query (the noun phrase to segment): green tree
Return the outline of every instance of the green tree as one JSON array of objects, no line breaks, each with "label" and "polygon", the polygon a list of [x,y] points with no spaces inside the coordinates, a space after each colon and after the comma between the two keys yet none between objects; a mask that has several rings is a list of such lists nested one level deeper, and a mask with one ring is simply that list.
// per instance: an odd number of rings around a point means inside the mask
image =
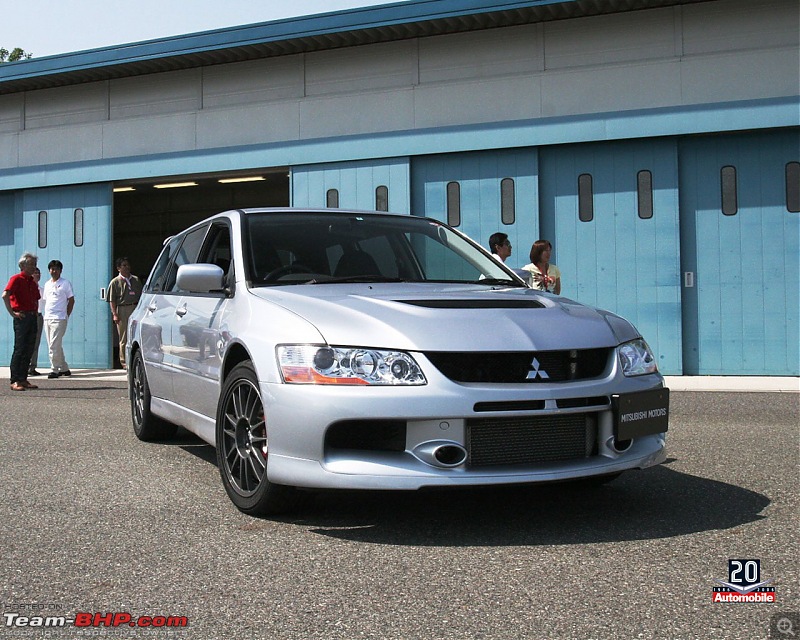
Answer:
[{"label": "green tree", "polygon": [[30,59],[33,55],[25,52],[22,48],[17,47],[9,52],[7,49],[0,47],[0,63],[13,62]]}]

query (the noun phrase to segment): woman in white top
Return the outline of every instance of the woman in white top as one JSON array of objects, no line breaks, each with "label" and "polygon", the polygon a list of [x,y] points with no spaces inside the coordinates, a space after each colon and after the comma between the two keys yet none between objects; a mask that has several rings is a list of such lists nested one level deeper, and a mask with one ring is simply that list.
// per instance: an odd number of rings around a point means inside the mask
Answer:
[{"label": "woman in white top", "polygon": [[556,265],[550,263],[550,259],[552,251],[552,246],[550,242],[546,240],[537,240],[532,246],[530,253],[530,257],[531,263],[522,267],[523,270],[530,272],[528,284],[531,288],[554,293],[560,296],[561,288],[561,275],[560,271]]}]

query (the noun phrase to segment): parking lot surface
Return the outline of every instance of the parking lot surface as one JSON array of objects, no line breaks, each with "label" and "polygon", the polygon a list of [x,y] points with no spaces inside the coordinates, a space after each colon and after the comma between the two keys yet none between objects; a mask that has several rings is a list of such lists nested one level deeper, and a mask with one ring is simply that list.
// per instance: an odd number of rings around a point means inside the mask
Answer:
[{"label": "parking lot surface", "polygon": [[[798,510],[799,394],[673,392],[667,464],[627,474],[600,490],[562,486],[403,493],[327,493],[310,496],[296,513],[276,519],[256,519],[237,512],[222,488],[212,449],[184,431],[167,444],[145,444],[133,437],[124,378],[86,377],[37,381],[40,390],[13,393],[0,384],[2,473],[0,591],[2,636],[10,638],[319,639],[713,638],[738,639],[790,637],[775,631],[776,619],[798,619]],[[759,559],[761,579],[775,588],[776,603],[713,603],[713,588],[729,578],[729,559]],[[61,618],[89,625],[58,625]],[[52,626],[31,627],[37,619]]]}]

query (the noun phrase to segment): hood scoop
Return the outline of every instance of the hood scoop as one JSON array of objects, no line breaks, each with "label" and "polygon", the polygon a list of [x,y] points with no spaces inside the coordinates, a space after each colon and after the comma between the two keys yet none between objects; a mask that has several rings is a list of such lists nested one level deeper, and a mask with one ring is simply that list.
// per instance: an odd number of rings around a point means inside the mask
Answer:
[{"label": "hood scoop", "polygon": [[439,309],[522,309],[545,308],[545,305],[536,300],[526,299],[435,299],[410,300],[407,299],[403,300],[395,300],[395,302],[426,308]]}]

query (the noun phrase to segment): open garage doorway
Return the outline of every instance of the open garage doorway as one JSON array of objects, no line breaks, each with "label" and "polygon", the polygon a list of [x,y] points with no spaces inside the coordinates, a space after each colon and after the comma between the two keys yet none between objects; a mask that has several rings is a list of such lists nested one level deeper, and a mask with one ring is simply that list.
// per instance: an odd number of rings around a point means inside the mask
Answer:
[{"label": "open garage doorway", "polygon": [[154,178],[143,181],[118,182],[114,185],[113,208],[113,257],[126,256],[130,259],[133,272],[141,278],[146,278],[162,247],[164,239],[211,215],[231,209],[253,207],[289,206],[289,180],[287,168],[263,170],[252,170],[245,173],[205,174],[198,176],[174,176]]},{"label": "open garage doorway", "polygon": [[[290,181],[288,168],[272,168],[244,172],[158,177],[145,180],[120,181],[114,184],[113,203],[113,257],[128,257],[133,273],[144,281],[158,256],[166,238],[214,214],[235,208],[290,206]],[[113,365],[119,368],[118,337],[113,330]],[[113,265],[109,265],[111,277],[116,275]]]}]

